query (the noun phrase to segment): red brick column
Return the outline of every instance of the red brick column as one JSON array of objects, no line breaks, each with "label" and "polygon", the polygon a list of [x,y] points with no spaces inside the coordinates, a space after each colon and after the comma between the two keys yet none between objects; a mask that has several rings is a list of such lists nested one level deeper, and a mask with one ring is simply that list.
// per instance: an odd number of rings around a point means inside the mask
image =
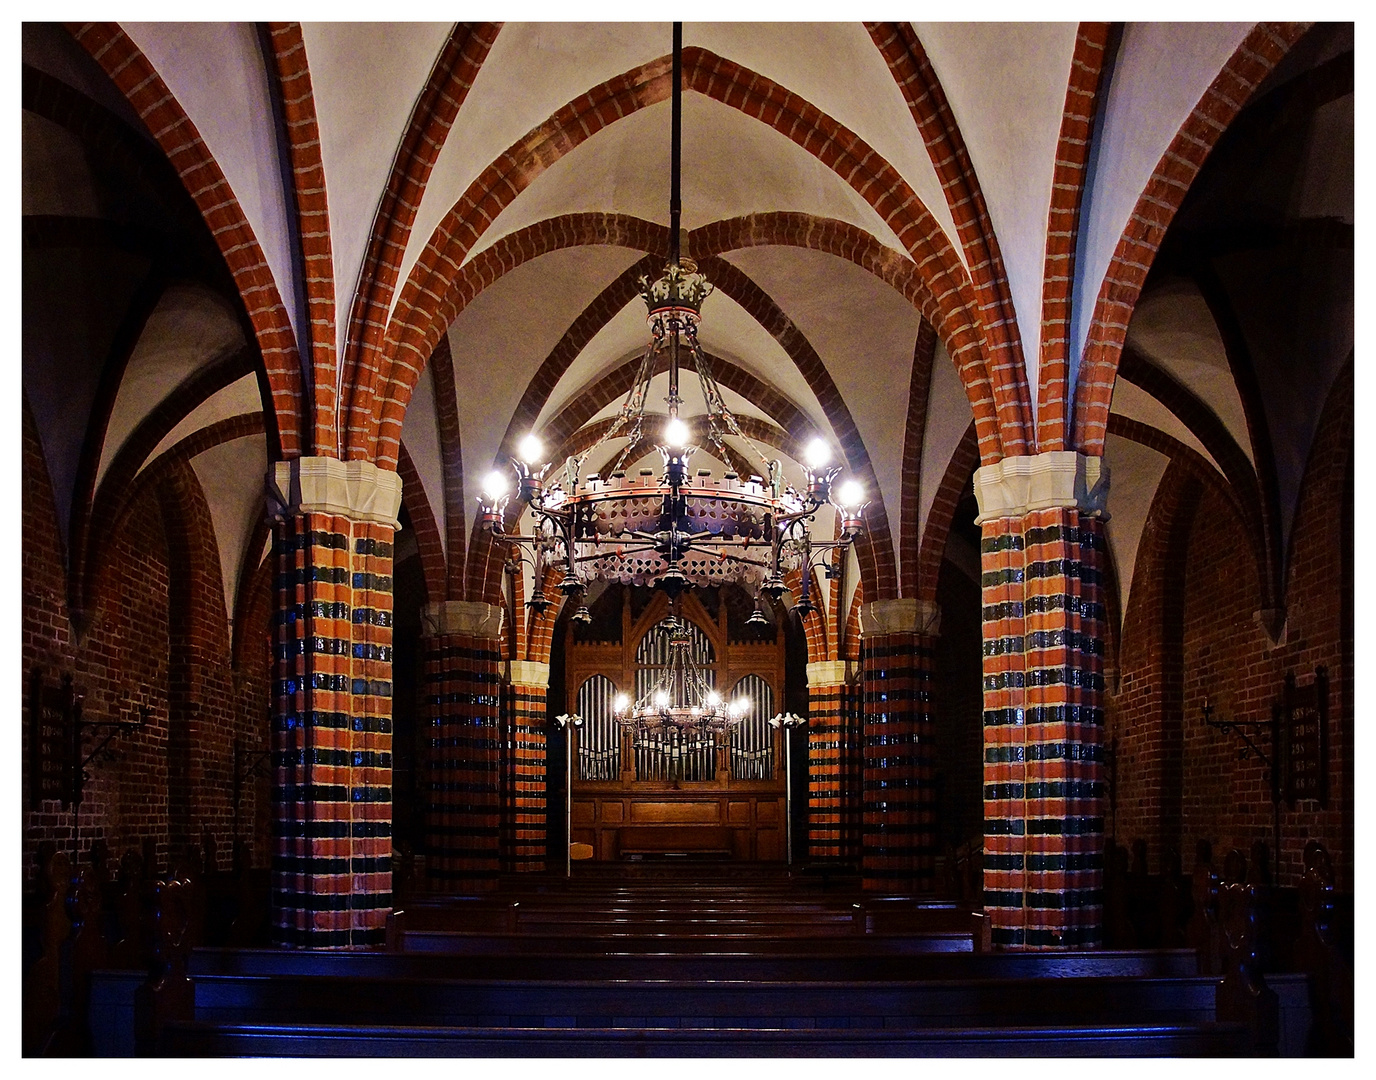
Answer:
[{"label": "red brick column", "polygon": [[274,842],[272,880],[274,938],[281,944],[305,948],[381,945],[391,904],[392,546],[401,491],[398,477],[366,463],[307,457],[277,464],[269,475],[277,584],[277,613],[274,636],[276,702],[272,743],[274,768]]},{"label": "red brick column", "polygon": [[936,852],[935,727],[931,706],[931,684],[937,609],[914,598],[871,602],[863,609],[863,821],[862,888],[904,894],[933,890]]},{"label": "red brick column", "polygon": [[860,854],[860,761],[856,695],[850,681],[854,673],[847,661],[822,661],[808,664],[809,712],[807,728],[808,754],[808,854],[811,859],[856,861]]},{"label": "red brick column", "polygon": [[977,471],[975,486],[981,509],[984,687],[985,908],[991,918],[995,944],[1034,948],[1094,946],[1101,942],[1103,865],[1103,606],[1101,590],[1107,474],[1098,460],[1066,451],[1005,460]]},{"label": "red brick column", "polygon": [[544,872],[546,857],[546,741],[549,664],[532,661],[509,661],[503,716],[505,724],[502,867],[515,872]]},{"label": "red brick column", "polygon": [[432,887],[448,891],[487,891],[498,885],[502,779],[500,641],[502,608],[479,602],[450,601],[427,605],[422,614],[422,711],[427,727],[422,787],[426,794],[426,869]]}]

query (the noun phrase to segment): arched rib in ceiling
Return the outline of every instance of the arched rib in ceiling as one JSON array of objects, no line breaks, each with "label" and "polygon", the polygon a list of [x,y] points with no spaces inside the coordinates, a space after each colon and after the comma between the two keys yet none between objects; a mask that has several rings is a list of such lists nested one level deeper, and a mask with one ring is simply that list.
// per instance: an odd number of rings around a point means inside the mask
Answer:
[{"label": "arched rib in ceiling", "polygon": [[125,440],[171,390],[184,382],[196,371],[234,354],[245,345],[237,314],[223,298],[202,286],[172,286],[165,290],[147,321],[127,363],[111,408],[97,473],[98,484]]},{"label": "arched rib in ceiling", "polygon": [[1194,283],[1174,278],[1146,291],[1139,301],[1128,329],[1126,347],[1135,349],[1167,371],[1204,401],[1224,425],[1251,462],[1255,463],[1255,455],[1248,429],[1243,402],[1237,388],[1221,338],[1207,304]]},{"label": "arched rib in ceiling", "polygon": [[435,401],[435,377],[432,365],[427,365],[420,375],[408,406],[401,433],[401,446],[408,454],[417,478],[423,486],[425,499],[434,515],[443,548],[448,556],[447,510],[444,481],[444,457]]},{"label": "arched rib in ceiling", "polygon": [[940,225],[957,255],[963,258],[951,212],[932,161],[920,139],[914,137],[913,122],[903,96],[863,23],[836,23],[688,24],[684,38],[765,76],[815,105],[820,111],[857,134],[900,174]]},{"label": "arched rib in ceiling", "polygon": [[1103,279],[1136,204],[1163,155],[1203,95],[1253,26],[1248,23],[1131,23],[1126,25],[1107,93],[1088,190],[1075,275],[1076,302],[1072,322],[1072,367],[1079,365]]},{"label": "arched rib in ceiling", "polygon": [[913,23],[940,82],[964,140],[999,245],[1019,326],[1029,386],[1038,384],[1042,288],[1047,224],[1057,147],[1077,29],[1076,23]]},{"label": "arched rib in ceiling", "polygon": [[415,102],[453,25],[449,23],[303,23],[301,28],[312,79],[320,141],[320,154],[326,175],[337,311],[336,336],[340,356],[347,327],[344,315],[356,290],[376,211]]},{"label": "arched rib in ceiling", "polygon": [[[621,116],[665,96],[663,65],[657,61],[644,70],[630,73],[597,90],[604,97],[572,103],[490,167],[482,191],[471,189],[448,215],[406,284],[387,335],[389,355],[395,359],[379,382],[393,387],[374,397],[379,404],[370,419],[359,414],[353,422],[359,432],[350,455],[366,454],[380,422],[398,426],[414,374],[430,346],[446,304],[454,263],[480,238],[488,222],[546,168],[603,126],[601,117],[613,107]],[[684,55],[688,85],[774,120],[851,182],[906,238],[911,250],[922,255],[921,268],[944,309],[940,323],[957,354],[978,348],[979,339],[965,314],[974,298],[964,271],[938,226],[894,170],[858,139],[804,101],[792,98],[760,77],[699,49]],[[1021,375],[1002,369],[993,396],[1000,413],[999,437],[1009,446],[1022,445],[1026,438],[1025,393],[1019,391]],[[785,94],[783,107],[770,95]]]},{"label": "arched rib in ceiling", "polygon": [[[682,175],[683,228],[692,229],[713,221],[783,209],[843,220],[875,236],[899,252],[904,248],[892,229],[857,192],[818,159],[784,135],[729,106],[690,91],[683,98],[684,137]],[[539,220],[566,212],[617,211],[668,224],[670,102],[661,100],[602,129],[542,172],[496,219],[467,257],[471,258],[503,236]]]},{"label": "arched rib in ceiling", "polygon": [[[299,286],[293,267],[294,214],[290,211],[277,164],[281,159],[267,72],[256,26],[251,23],[124,23],[121,28],[146,57],[176,99],[218,165],[255,237],[284,300],[297,295]],[[286,303],[286,313],[298,342],[303,341],[297,303]]]}]

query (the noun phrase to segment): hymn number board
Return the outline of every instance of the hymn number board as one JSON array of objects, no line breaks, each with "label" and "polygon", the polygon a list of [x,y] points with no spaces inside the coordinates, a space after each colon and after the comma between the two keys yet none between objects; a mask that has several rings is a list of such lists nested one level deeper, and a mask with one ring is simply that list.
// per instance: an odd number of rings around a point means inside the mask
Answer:
[{"label": "hymn number board", "polygon": [[59,686],[46,682],[41,670],[35,670],[32,677],[30,704],[30,743],[31,761],[30,800],[31,808],[37,808],[41,800],[60,800],[66,809],[79,798],[81,696],[75,693],[71,674],[64,675]]},{"label": "hymn number board", "polygon": [[1297,687],[1293,673],[1286,676],[1279,720],[1281,739],[1282,795],[1291,804],[1300,799],[1314,799],[1324,806],[1327,797],[1328,717],[1328,692],[1326,668],[1318,667],[1312,683]]}]

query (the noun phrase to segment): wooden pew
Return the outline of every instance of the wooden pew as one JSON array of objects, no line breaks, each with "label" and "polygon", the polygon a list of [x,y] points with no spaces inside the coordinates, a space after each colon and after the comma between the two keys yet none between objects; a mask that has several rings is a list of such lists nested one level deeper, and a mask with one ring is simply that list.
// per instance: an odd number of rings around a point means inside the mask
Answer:
[{"label": "wooden pew", "polygon": [[409,1027],[313,1025],[288,1029],[243,1025],[169,1023],[158,1051],[169,1057],[323,1056],[328,1057],[600,1057],[766,1057],[1240,1057],[1248,1052],[1245,1027],[1235,1024],[1017,1029],[1002,1027],[918,1031],[797,1029],[740,1031],[701,1029],[442,1029]]},{"label": "wooden pew", "polygon": [[314,1024],[404,1024],[440,1027],[574,1027],[883,1028],[978,1027],[992,1022],[1017,1026],[1168,1024],[1203,1024],[1215,1020],[1215,980],[1197,976],[1170,979],[1110,978],[1044,980],[994,979],[967,981],[685,981],[489,980],[294,976],[200,976],[195,983],[195,1019],[204,1022],[290,1026]]},{"label": "wooden pew", "polygon": [[[1166,978],[1194,976],[1194,957],[1189,950],[1153,951],[1115,951],[1103,950],[982,953],[931,952],[896,955],[879,939],[857,937],[824,943],[783,942],[793,951],[782,951],[763,941],[731,951],[703,952],[698,942],[666,942],[663,948],[614,952],[493,951],[466,955],[416,953],[198,949],[192,952],[188,969],[193,978],[212,975],[387,977],[502,979],[675,979],[844,981],[1038,979],[1097,978]],[[495,946],[529,939],[497,939]]]}]

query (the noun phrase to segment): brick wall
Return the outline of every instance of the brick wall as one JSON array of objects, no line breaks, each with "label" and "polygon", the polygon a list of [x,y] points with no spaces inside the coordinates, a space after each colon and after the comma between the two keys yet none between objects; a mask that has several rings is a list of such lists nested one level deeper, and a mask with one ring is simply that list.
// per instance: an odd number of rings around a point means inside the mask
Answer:
[{"label": "brick wall", "polygon": [[[92,842],[103,837],[114,857],[151,839],[161,871],[169,870],[209,828],[217,843],[221,868],[228,869],[232,843],[233,738],[263,716],[250,705],[266,693],[265,670],[232,672],[218,558],[203,495],[188,466],[137,494],[120,522],[98,574],[98,591],[88,628],[77,634],[69,621],[63,551],[54,501],[40,442],[28,411],[24,410],[22,585],[23,745],[23,862],[25,881],[31,878],[38,842],[49,839],[84,863]],[[92,762],[78,812],[66,811],[54,800],[29,810],[28,686],[36,667],[52,680],[71,672],[88,721],[137,719],[139,706],[149,709],[147,726],[111,742],[111,759]],[[242,835],[252,836],[258,863],[266,859],[266,837],[257,805],[266,799],[266,787],[250,785],[240,808]],[[87,735],[87,753],[97,740]]]},{"label": "brick wall", "polygon": [[[1201,713],[1206,694],[1218,718],[1268,723],[1287,671],[1306,685],[1318,664],[1329,668],[1329,799],[1326,809],[1309,800],[1282,809],[1279,872],[1282,884],[1294,884],[1300,875],[1302,846],[1311,837],[1325,842],[1333,856],[1341,888],[1352,888],[1351,481],[1351,381],[1337,387],[1311,458],[1295,516],[1286,594],[1287,622],[1282,643],[1274,647],[1255,617],[1259,593],[1256,569],[1242,521],[1225,495],[1173,466],[1162,480],[1139,555],[1123,636],[1120,685],[1109,713],[1110,732],[1117,745],[1116,839],[1121,845],[1144,837],[1153,871],[1169,846],[1189,855],[1197,838],[1213,842],[1217,861],[1233,846],[1246,852],[1255,839],[1272,843],[1272,806],[1264,766],[1254,757],[1241,761],[1237,738],[1206,727]],[[1270,753],[1269,734],[1261,733],[1260,746]]]}]

